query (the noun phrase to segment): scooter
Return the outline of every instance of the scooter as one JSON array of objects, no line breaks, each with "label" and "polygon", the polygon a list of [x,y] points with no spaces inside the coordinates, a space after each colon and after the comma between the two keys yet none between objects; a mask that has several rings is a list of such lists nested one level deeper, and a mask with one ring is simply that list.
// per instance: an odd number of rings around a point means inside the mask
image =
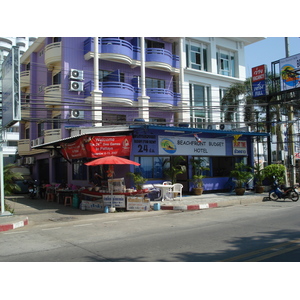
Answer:
[{"label": "scooter", "polygon": [[297,192],[296,187],[280,187],[277,180],[275,179],[272,186],[271,190],[269,192],[269,198],[274,201],[276,201],[279,199],[286,199],[286,198],[290,199],[295,202],[298,201],[299,197],[299,193]]},{"label": "scooter", "polygon": [[33,180],[35,181],[32,181],[28,183],[28,187],[29,197],[32,199],[36,197],[37,193],[37,180]]}]

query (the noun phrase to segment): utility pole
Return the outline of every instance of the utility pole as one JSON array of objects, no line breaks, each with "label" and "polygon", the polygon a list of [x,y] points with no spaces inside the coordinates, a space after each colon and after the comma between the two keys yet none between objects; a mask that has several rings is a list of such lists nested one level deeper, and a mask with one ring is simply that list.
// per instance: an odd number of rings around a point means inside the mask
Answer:
[{"label": "utility pole", "polygon": [[[288,150],[289,156],[288,154],[287,166],[289,163],[290,167],[290,185],[294,185],[296,181],[295,164],[295,158],[294,137],[294,112],[293,105],[289,105],[288,116],[288,126],[287,130],[288,138]],[[285,47],[286,57],[290,57],[289,48],[289,42],[288,37],[285,37]]]}]

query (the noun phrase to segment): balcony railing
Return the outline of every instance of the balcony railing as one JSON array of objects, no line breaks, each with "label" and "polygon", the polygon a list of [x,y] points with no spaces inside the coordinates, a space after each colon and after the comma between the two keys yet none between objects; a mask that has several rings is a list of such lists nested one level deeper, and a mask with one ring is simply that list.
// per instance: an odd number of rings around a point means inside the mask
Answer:
[{"label": "balcony railing", "polygon": [[[167,89],[159,88],[146,88],[146,95],[151,98],[149,100],[150,105],[151,103],[155,103],[155,105],[162,106],[177,106],[178,98],[179,100],[181,94],[175,93],[172,91]],[[140,88],[136,88],[136,98],[141,95],[140,94]]]},{"label": "balcony railing", "polygon": [[61,133],[61,129],[52,129],[48,130],[45,130],[44,133],[44,142],[45,144],[55,141],[60,140],[62,138]]},{"label": "balcony railing", "polygon": [[60,84],[58,85],[52,85],[45,87],[44,92],[44,104],[47,106],[60,105],[61,103],[61,86]]},{"label": "balcony railing", "polygon": [[30,144],[30,140],[28,139],[22,139],[18,141],[18,153],[21,155],[27,154],[31,149]]},{"label": "balcony railing", "polygon": [[[126,60],[128,62],[132,62],[132,60],[140,61],[141,57],[140,52],[140,47],[134,46],[128,41],[116,38],[100,38],[98,41],[99,46],[98,47],[99,54],[100,54],[105,58],[118,61]],[[155,48],[148,48],[145,50],[146,54],[145,60],[150,63],[149,66],[155,67],[155,64],[159,64],[160,68],[167,68],[168,70],[172,68],[179,68],[180,66],[179,56],[173,54],[169,51],[165,49]],[[94,52],[94,42],[93,38],[89,38],[84,41],[84,55],[90,52]]]},{"label": "balcony railing", "polygon": [[[99,82],[99,90],[103,91],[102,97],[105,98],[117,98],[124,99],[124,101],[134,101],[134,87],[131,85],[126,83],[120,82],[116,82],[112,81],[110,82]],[[94,89],[94,85],[92,81],[88,81],[84,86],[84,93],[86,99],[88,97],[92,94],[90,94]]]},{"label": "balcony railing", "polygon": [[22,71],[20,74],[20,84],[21,88],[28,87],[30,84],[30,71]]},{"label": "balcony railing", "polygon": [[52,67],[60,62],[61,62],[61,42],[55,42],[57,43],[52,43],[47,45],[45,48],[45,63],[48,69],[51,69]]}]

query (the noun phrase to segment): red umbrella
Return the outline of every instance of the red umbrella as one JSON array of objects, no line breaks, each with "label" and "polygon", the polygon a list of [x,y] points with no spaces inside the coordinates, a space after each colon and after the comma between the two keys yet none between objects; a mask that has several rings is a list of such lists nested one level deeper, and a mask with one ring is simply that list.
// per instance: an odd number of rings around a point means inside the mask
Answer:
[{"label": "red umbrella", "polygon": [[[112,168],[109,169],[108,174],[112,176],[108,176],[111,177],[113,176],[113,169],[112,165],[121,164],[130,164],[134,165],[139,166],[140,164],[134,161],[119,157],[115,156],[108,156],[104,157],[98,158],[90,162],[85,163],[85,165],[92,166],[100,165],[105,164],[111,165]],[[111,197],[113,194],[113,190],[111,190]],[[112,197],[111,199],[111,208],[112,206]]]},{"label": "red umbrella", "polygon": [[117,164],[130,164],[134,165],[139,166],[140,164],[134,161],[119,157],[115,156],[108,156],[104,157],[98,158],[90,162],[85,163],[85,165],[92,166],[94,166],[104,164],[112,164],[110,165]]}]

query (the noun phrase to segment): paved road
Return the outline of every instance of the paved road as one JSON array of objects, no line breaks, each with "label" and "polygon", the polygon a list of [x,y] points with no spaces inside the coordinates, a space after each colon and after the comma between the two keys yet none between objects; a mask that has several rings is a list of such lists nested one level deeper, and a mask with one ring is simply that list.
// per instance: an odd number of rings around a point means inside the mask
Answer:
[{"label": "paved road", "polygon": [[60,217],[45,223],[30,225],[11,231],[1,233],[1,250],[0,261],[61,261],[122,262],[126,261],[141,262],[176,262],[257,261],[290,261],[293,256],[293,261],[299,261],[297,254],[299,250],[300,238],[300,224],[299,220],[300,202],[264,202],[205,210],[194,211],[142,212],[126,214],[87,214],[84,218]]}]

